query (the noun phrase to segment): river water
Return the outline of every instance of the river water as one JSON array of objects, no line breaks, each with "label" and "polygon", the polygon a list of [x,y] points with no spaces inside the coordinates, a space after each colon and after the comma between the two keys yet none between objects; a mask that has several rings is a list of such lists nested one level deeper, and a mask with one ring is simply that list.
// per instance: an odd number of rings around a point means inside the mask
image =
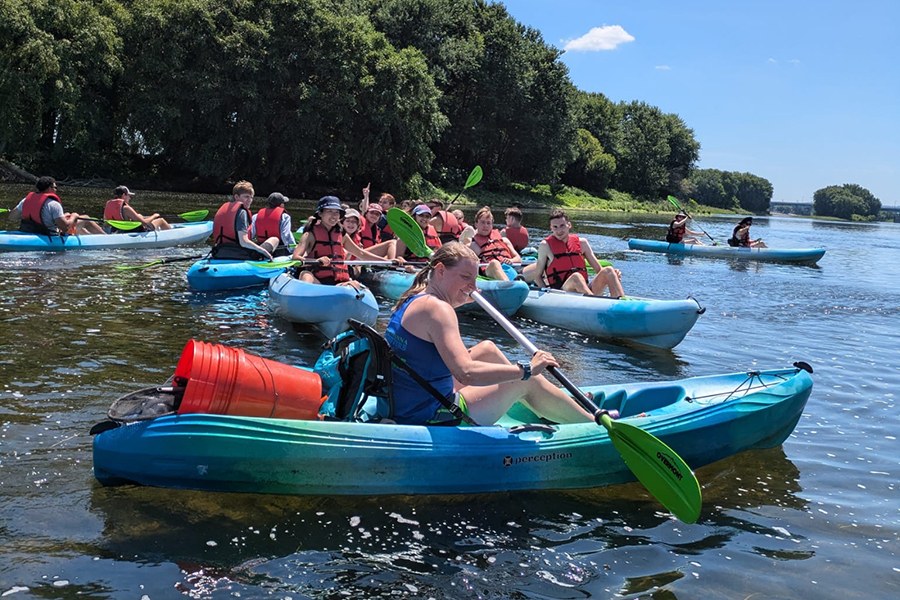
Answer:
[{"label": "river water", "polygon": [[[689,526],[672,519],[636,484],[578,492],[515,493],[479,496],[348,499],[207,493],[131,487],[103,488],[92,477],[90,429],[117,396],[168,378],[188,338],[233,345],[274,360],[308,364],[317,357],[322,339],[269,315],[265,292],[203,295],[187,291],[182,262],[142,271],[119,271],[114,266],[202,253],[202,248],[94,253],[0,254],[0,595],[16,598],[330,598],[347,597],[466,598],[900,598],[900,511],[897,390],[900,385],[897,326],[900,283],[900,225],[832,223],[785,217],[756,218],[752,233],[777,246],[829,248],[817,267],[674,258],[627,251],[627,237],[662,237],[669,215],[577,214],[576,229],[622,270],[626,293],[661,298],[696,297],[708,310],[674,351],[657,351],[603,342],[519,320],[531,340],[564,360],[564,371],[578,383],[667,379],[785,366],[802,359],[815,367],[813,395],[794,433],[781,448],[744,453],[696,471],[705,500],[700,522]],[[138,209],[178,212],[218,206],[223,197],[145,194],[135,197]],[[494,339],[516,360],[524,353],[489,318],[473,313],[460,317],[466,340]],[[62,189],[67,208],[98,213],[104,197],[96,192]],[[699,224],[716,238],[726,238],[735,219],[707,218]],[[20,185],[0,187],[8,207],[24,195]],[[545,225],[541,213],[526,213],[526,223],[539,235]],[[311,205],[293,201],[289,206],[297,223]]]}]

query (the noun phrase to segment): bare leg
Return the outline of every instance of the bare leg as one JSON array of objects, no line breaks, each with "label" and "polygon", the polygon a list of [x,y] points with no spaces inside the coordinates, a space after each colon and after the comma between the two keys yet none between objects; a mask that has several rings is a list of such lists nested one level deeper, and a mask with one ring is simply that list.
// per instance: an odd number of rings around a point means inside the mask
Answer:
[{"label": "bare leg", "polygon": [[579,273],[574,273],[567,278],[562,287],[562,290],[589,295],[593,295],[592,291],[588,286],[583,276]]},{"label": "bare leg", "polygon": [[164,218],[160,217],[155,219],[151,222],[154,228],[158,230],[168,230],[172,228],[172,227]]},{"label": "bare leg", "polygon": [[595,295],[602,295],[603,290],[608,288],[610,297],[617,298],[624,295],[624,291],[620,281],[619,271],[612,267],[603,267],[597,274],[592,281],[591,288],[591,292]]},{"label": "bare leg", "polygon": [[495,259],[492,259],[485,268],[485,272],[486,276],[494,280],[507,281],[509,280],[502,267],[501,263]]},{"label": "bare leg", "polygon": [[[477,423],[484,424],[492,424],[505,414],[516,401],[523,401],[537,414],[552,421],[560,423],[591,421],[591,416],[585,411],[568,395],[541,375],[537,375],[526,381],[513,381],[486,386],[468,386],[456,389],[464,396],[470,414]],[[511,364],[508,360],[492,341],[483,341],[469,350],[474,359],[501,364]]]}]

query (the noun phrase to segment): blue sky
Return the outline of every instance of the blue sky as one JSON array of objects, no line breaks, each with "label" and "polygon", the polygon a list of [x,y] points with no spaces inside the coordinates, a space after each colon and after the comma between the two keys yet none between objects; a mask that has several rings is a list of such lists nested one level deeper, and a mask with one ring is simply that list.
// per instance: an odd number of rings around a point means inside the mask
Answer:
[{"label": "blue sky", "polygon": [[828,185],[855,183],[867,188],[887,206],[900,204],[900,0],[815,1],[811,0],[681,0],[504,0],[504,4],[514,19],[541,32],[546,43],[565,50],[561,60],[568,66],[572,81],[581,90],[603,93],[614,102],[640,100],[681,117],[701,144],[699,167],[752,173],[767,179],[774,185],[773,201],[811,202],[814,191]]}]

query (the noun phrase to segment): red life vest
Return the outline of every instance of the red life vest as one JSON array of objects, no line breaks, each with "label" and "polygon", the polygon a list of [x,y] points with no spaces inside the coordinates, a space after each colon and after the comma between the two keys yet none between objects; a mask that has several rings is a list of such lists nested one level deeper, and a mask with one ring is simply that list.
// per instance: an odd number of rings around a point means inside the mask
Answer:
[{"label": "red life vest", "polygon": [[346,282],[350,280],[348,267],[344,264],[334,264],[334,260],[343,263],[346,259],[346,254],[342,243],[344,234],[338,224],[329,231],[319,221],[310,229],[314,239],[314,244],[311,254],[307,258],[315,259],[328,256],[333,262],[329,267],[313,266],[308,268],[321,283],[332,284]]},{"label": "red life vest", "polygon": [[230,201],[223,204],[218,210],[214,218],[213,227],[213,234],[214,244],[217,246],[227,245],[240,246],[237,231],[237,222],[239,214],[243,211],[246,211],[248,224],[251,217],[251,212],[240,202],[234,201]]},{"label": "red life vest", "polygon": [[681,243],[686,232],[686,227],[687,219],[681,220],[679,224],[678,219],[673,219],[669,226],[666,237],[666,241],[670,243]]},{"label": "red life vest", "polygon": [[453,214],[448,211],[443,210],[439,210],[433,216],[440,216],[442,221],[442,229],[438,233],[439,236],[442,243],[458,240],[463,228],[458,219]]},{"label": "red life vest", "polygon": [[55,193],[37,192],[31,192],[26,195],[23,203],[21,220],[28,230],[34,233],[54,234],[59,232],[55,224],[52,228],[48,228],[43,222],[41,216],[42,209],[47,202],[53,200],[60,202],[59,198]]},{"label": "red life vest", "polygon": [[529,242],[529,237],[527,229],[522,226],[511,227],[507,225],[503,231],[517,252],[519,252],[527,246]]},{"label": "red life vest", "polygon": [[[424,231],[423,231],[427,247],[431,248],[432,250],[436,250],[442,246],[442,243],[434,227],[429,223]],[[421,257],[416,256],[407,246],[407,248],[404,254],[404,259],[409,260],[419,260]]]},{"label": "red life vest", "polygon": [[545,238],[550,250],[554,257],[547,266],[546,274],[550,287],[560,289],[568,277],[577,272],[582,274],[586,282],[588,277],[584,259],[581,249],[580,241],[577,235],[569,234],[567,241],[564,243],[552,235]]},{"label": "red life vest", "polygon": [[268,207],[258,210],[255,221],[256,237],[255,242],[260,243],[271,237],[277,237],[281,242],[281,218],[284,212],[283,206],[273,207]]},{"label": "red life vest", "polygon": [[496,259],[503,263],[510,263],[512,258],[508,248],[498,230],[492,229],[488,237],[477,234],[472,238],[479,247],[479,257],[486,261]]},{"label": "red life vest", "polygon": [[360,229],[357,233],[359,234],[359,244],[362,248],[367,249],[372,246],[381,242],[381,231],[378,227],[377,222],[371,225],[368,221],[364,221]]},{"label": "red life vest", "polygon": [[125,220],[123,215],[124,199],[119,198],[115,198],[108,201],[105,206],[103,217],[104,220]]}]

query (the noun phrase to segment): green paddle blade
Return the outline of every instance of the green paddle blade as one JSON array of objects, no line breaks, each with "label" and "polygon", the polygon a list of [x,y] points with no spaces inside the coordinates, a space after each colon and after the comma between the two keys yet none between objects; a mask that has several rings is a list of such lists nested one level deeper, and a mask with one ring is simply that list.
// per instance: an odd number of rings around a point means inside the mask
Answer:
[{"label": "green paddle blade", "polygon": [[651,434],[637,427],[621,421],[614,421],[604,414],[601,418],[603,426],[607,429],[614,446],[619,452],[626,464],[637,478],[656,499],[679,519],[686,523],[695,523],[699,518],[702,501],[702,497],[699,483],[690,468],[680,456],[663,442]]},{"label": "green paddle blade", "polygon": [[463,189],[467,189],[476,185],[480,182],[483,176],[483,172],[481,167],[476,165],[471,172],[467,179]]},{"label": "green paddle blade", "polygon": [[201,209],[199,210],[191,211],[179,214],[178,216],[184,220],[190,222],[200,221],[205,219],[208,215],[210,211],[207,209]]},{"label": "green paddle blade", "polygon": [[0,208],[0,213],[10,212],[9,211],[9,209],[5,208]]},{"label": "green paddle blade", "polygon": [[392,230],[397,236],[416,256],[423,257],[430,257],[432,253],[432,249],[428,247],[425,241],[424,233],[413,217],[401,209],[394,207],[387,211],[387,220]]},{"label": "green paddle blade", "polygon": [[130,231],[142,226],[142,223],[138,221],[107,220],[106,220],[105,222],[117,229],[125,231]]},{"label": "green paddle blade", "polygon": [[683,210],[680,204],[677,199],[673,196],[668,194],[667,198],[670,203],[678,210]]}]

